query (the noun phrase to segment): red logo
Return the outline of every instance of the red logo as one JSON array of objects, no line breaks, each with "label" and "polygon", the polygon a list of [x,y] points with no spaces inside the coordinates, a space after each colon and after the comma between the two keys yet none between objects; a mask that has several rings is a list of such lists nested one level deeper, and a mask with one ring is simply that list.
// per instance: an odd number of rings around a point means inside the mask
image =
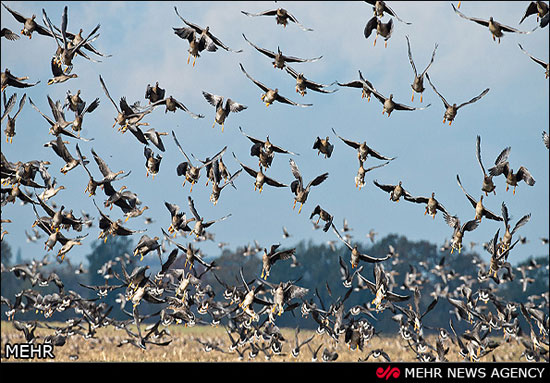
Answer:
[{"label": "red logo", "polygon": [[384,371],[384,368],[382,367],[377,368],[376,373],[377,377],[380,378],[385,378],[385,380],[387,380],[391,377],[392,378],[397,378],[400,376],[400,372],[399,368],[395,367],[388,366]]}]

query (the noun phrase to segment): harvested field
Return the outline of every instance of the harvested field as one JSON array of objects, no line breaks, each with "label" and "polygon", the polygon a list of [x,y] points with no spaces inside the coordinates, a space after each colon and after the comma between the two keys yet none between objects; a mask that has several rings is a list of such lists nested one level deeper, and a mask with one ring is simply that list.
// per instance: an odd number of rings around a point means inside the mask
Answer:
[{"label": "harvested field", "polygon": [[[64,346],[54,348],[55,362],[68,362],[72,361],[83,362],[240,362],[239,353],[228,351],[230,344],[229,337],[223,327],[197,326],[190,328],[179,325],[167,326],[173,340],[168,346],[147,345],[147,350],[142,350],[130,344],[118,345],[127,337],[124,330],[116,330],[111,327],[97,329],[96,339],[85,339],[81,336],[71,336]],[[319,335],[310,330],[301,330],[298,339],[302,341],[315,334],[314,338],[308,345],[314,350],[321,346],[317,361],[322,362],[322,354],[325,347],[338,354],[337,362],[356,362],[367,357],[370,351],[382,348],[393,361],[411,362],[416,361],[414,353],[402,338],[374,337],[362,350],[349,350],[342,340],[337,345],[326,335]],[[281,329],[284,339],[281,355],[271,355],[270,362],[311,362],[312,354],[307,345],[302,348],[298,357],[292,357],[291,350],[294,346],[295,337],[293,329]],[[503,343],[490,354],[479,360],[485,362],[495,361],[507,362],[520,360],[523,348],[513,341],[509,343]],[[6,343],[24,342],[23,334],[15,330],[12,323],[2,321],[2,362],[6,361],[4,353]],[[260,351],[255,359],[249,357],[249,349],[246,345],[237,349],[245,350],[242,362],[266,362],[266,354]],[[446,347],[450,348],[446,358],[451,362],[464,360],[459,355],[457,347],[449,342]],[[214,350],[207,353],[197,339],[217,343],[223,352]],[[45,328],[37,328],[38,344],[46,334],[51,334],[52,330]],[[436,336],[427,336],[427,343],[435,345]],[[383,362],[382,357],[375,359],[371,357],[367,361]],[[502,338],[494,340],[502,343]],[[261,346],[262,342],[258,340],[257,345]]]}]

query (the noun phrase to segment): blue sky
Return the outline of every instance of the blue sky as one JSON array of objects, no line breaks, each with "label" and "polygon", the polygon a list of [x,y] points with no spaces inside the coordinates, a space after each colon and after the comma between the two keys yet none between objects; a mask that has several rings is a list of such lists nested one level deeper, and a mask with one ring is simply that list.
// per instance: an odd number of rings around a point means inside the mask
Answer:
[{"label": "blue sky", "polygon": [[[68,30],[75,33],[82,26],[85,35],[100,22],[100,36],[93,45],[111,56],[96,64],[77,56],[72,71],[80,76],[62,84],[48,86],[51,58],[57,47],[52,39],[38,35],[13,42],[2,39],[2,70],[9,68],[16,76],[29,76],[29,81],[41,81],[39,85],[23,90],[7,88],[8,96],[15,92],[21,97],[25,92],[44,113],[50,114],[46,97],[63,100],[67,91],[82,90],[82,98],[89,102],[98,96],[102,104],[84,120],[83,137],[94,138],[93,142],[79,142],[80,149],[91,159],[91,147],[115,170],[133,171],[128,178],[114,184],[116,189],[125,184],[149,209],[141,216],[126,223],[131,229],[147,229],[147,235],[161,237],[171,222],[163,201],[178,204],[188,215],[187,195],[191,195],[200,214],[211,220],[232,213],[232,217],[211,227],[216,242],[197,244],[209,257],[219,254],[217,242],[228,242],[232,249],[257,240],[266,247],[279,242],[288,247],[303,239],[321,243],[338,238],[331,232],[314,231],[308,217],[317,203],[334,215],[338,228],[346,217],[356,240],[367,241],[365,234],[374,229],[380,238],[392,232],[440,244],[453,233],[439,213],[435,220],[423,215],[423,206],[402,201],[394,204],[371,181],[396,184],[400,179],[411,194],[429,196],[433,190],[448,210],[464,222],[474,217],[474,211],[455,181],[458,173],[466,190],[476,198],[480,196],[482,174],[475,156],[475,136],[481,135],[484,167],[489,168],[503,148],[511,146],[510,163],[514,169],[525,165],[537,181],[533,188],[521,182],[514,195],[505,192],[504,177],[496,178],[497,194],[485,198],[485,207],[499,214],[502,201],[506,202],[514,223],[525,214],[532,213],[531,221],[517,232],[530,242],[515,249],[509,260],[514,262],[549,252],[538,239],[549,235],[548,152],[541,141],[542,130],[548,131],[548,85],[543,69],[519,50],[518,43],[534,56],[548,61],[548,30],[537,29],[531,34],[505,34],[500,44],[493,41],[488,29],[457,16],[448,2],[389,2],[394,11],[411,26],[395,20],[395,29],[386,49],[382,40],[364,39],[363,28],[372,15],[371,6],[363,2],[104,2],[4,2],[8,6],[26,16],[34,13],[42,25],[42,7],[55,25],[59,25],[64,4],[69,6]],[[111,128],[116,111],[101,89],[98,77],[103,76],[112,98],[144,103],[145,86],[157,82],[192,111],[207,116],[197,121],[182,111],[165,114],[162,106],[143,119],[158,131],[175,132],[185,152],[203,159],[228,146],[224,161],[232,173],[240,168],[230,152],[254,169],[258,159],[249,156],[250,142],[238,130],[239,125],[249,135],[263,139],[268,135],[273,143],[300,155],[277,155],[267,174],[289,185],[293,180],[288,159],[294,158],[306,183],[324,171],[330,174],[326,182],[313,188],[301,214],[292,209],[293,195],[290,190],[265,187],[262,193],[254,192],[253,179],[243,171],[235,183],[238,189],[225,188],[216,207],[209,200],[210,191],[204,172],[191,194],[174,169],[184,159],[170,136],[162,137],[166,148],[158,176],[146,178],[143,146],[129,132],[122,134]],[[10,162],[48,159],[50,172],[65,188],[53,200],[79,213],[81,209],[98,216],[91,199],[84,192],[88,177],[80,166],[63,176],[59,171],[64,162],[42,144],[53,139],[43,118],[27,102],[17,121],[13,144],[2,143],[2,151]],[[360,71],[384,95],[394,94],[395,101],[414,106],[432,105],[425,110],[410,112],[394,111],[389,119],[381,114],[382,106],[374,97],[368,103],[356,89],[342,88],[332,94],[307,93],[304,98],[295,92],[295,82],[286,71],[272,68],[271,60],[247,44],[241,34],[257,45],[276,52],[278,45],[285,54],[306,58],[324,56],[317,62],[290,65],[311,80],[325,84],[353,81]],[[488,87],[491,91],[481,100],[460,110],[451,127],[442,124],[444,105],[427,83],[421,104],[417,94],[411,103],[413,72],[408,59],[405,35],[409,36],[414,61],[419,72],[428,64],[435,43],[440,44],[429,74],[438,91],[450,102],[464,103]],[[531,30],[537,25],[534,15],[517,25],[529,2],[463,2],[460,10],[468,16],[495,20],[523,31]],[[184,26],[174,11],[174,4],[185,19],[209,30],[229,47],[243,52],[203,52],[194,66],[186,64],[188,43],[173,33],[172,27]],[[44,239],[28,245],[25,236],[35,218],[31,207],[17,204],[2,207],[2,217],[11,219],[5,239],[26,258],[42,256]],[[353,184],[358,165],[355,151],[332,134],[332,127],[342,137],[366,143],[384,155],[399,157],[387,166],[366,174],[367,187],[359,191]],[[215,111],[202,96],[202,91],[224,96],[248,106],[246,110],[228,117],[223,134],[219,125],[212,129]],[[294,101],[314,104],[310,109],[276,103],[267,108],[260,100],[261,91],[239,70],[239,62],[255,78]],[[246,17],[240,10],[256,13],[281,6],[289,10],[302,24],[315,30],[307,33],[290,23],[285,29],[269,17]],[[484,220],[476,231],[466,234],[464,243],[488,241],[503,224]],[[74,264],[84,259],[98,233],[97,220],[82,244],[68,254]],[[311,148],[316,137],[329,137],[336,149],[328,160]],[[2,26],[18,32],[22,26],[2,7]],[[107,212],[112,218],[122,218],[119,208]],[[288,239],[281,238],[284,225],[293,236]],[[105,197],[99,189],[95,199],[100,206]],[[382,162],[369,157],[366,168]],[[99,171],[93,161],[88,168],[99,177]],[[142,217],[152,217],[156,221],[148,227]],[[75,141],[70,139],[69,151],[75,155]],[[186,238],[178,237],[179,243],[188,243]]]}]

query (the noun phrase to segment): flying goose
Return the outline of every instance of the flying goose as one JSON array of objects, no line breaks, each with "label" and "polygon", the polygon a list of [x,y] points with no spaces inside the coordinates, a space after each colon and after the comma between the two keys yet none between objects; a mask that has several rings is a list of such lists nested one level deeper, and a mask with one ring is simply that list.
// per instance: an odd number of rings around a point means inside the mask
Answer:
[{"label": "flying goose", "polygon": [[478,227],[479,221],[475,219],[467,222],[462,225],[459,219],[456,215],[451,217],[449,213],[443,213],[444,220],[450,227],[454,229],[453,236],[451,240],[451,255],[457,248],[460,255],[462,247],[462,243],[463,237],[466,231],[472,231]]},{"label": "flying goose", "polygon": [[357,268],[360,261],[371,263],[376,263],[381,262],[386,260],[391,256],[387,255],[385,257],[379,258],[372,257],[366,254],[361,253],[358,249],[358,245],[356,244],[353,246],[347,241],[343,238],[334,225],[332,225],[333,230],[336,234],[339,239],[346,245],[351,252],[351,257],[350,261],[352,269]]},{"label": "flying goose", "polygon": [[222,127],[222,133],[224,129],[224,123],[230,112],[236,113],[248,108],[246,105],[240,104],[228,98],[225,102],[224,106],[224,96],[215,95],[204,91],[202,91],[203,96],[210,104],[216,108],[216,112],[214,124],[212,126],[213,129],[216,123],[220,124]]},{"label": "flying goose", "polygon": [[260,278],[264,278],[267,279],[273,266],[277,261],[282,260],[290,259],[296,253],[296,248],[289,249],[282,251],[281,250],[277,251],[281,244],[275,244],[270,247],[269,253],[265,247],[262,257],[262,269]]},{"label": "flying goose", "polygon": [[353,141],[348,139],[346,139],[340,136],[335,132],[334,128],[332,128],[333,133],[344,142],[344,143],[358,151],[357,155],[360,161],[362,162],[366,161],[369,155],[380,160],[387,161],[391,161],[398,157],[389,157],[382,155],[371,147],[367,145],[366,141],[360,142]]},{"label": "flying goose", "polygon": [[325,222],[325,226],[323,227],[323,231],[326,233],[332,224],[333,220],[333,216],[329,213],[326,210],[322,209],[320,205],[317,205],[314,209],[309,218],[311,221],[315,215],[318,215],[318,219],[316,223],[317,225],[321,219]]},{"label": "flying goose", "polygon": [[114,119],[115,121],[112,127],[114,128],[117,123],[119,124],[119,130],[123,131],[128,128],[129,125],[133,125],[137,126],[142,125],[148,125],[148,123],[142,123],[140,122],[146,114],[151,113],[154,108],[151,107],[142,111],[140,111],[136,104],[130,106],[127,102],[125,97],[121,97],[119,104],[121,108],[119,108],[110,95],[105,84],[103,79],[101,75],[99,75],[99,79],[103,90],[107,97],[111,102],[114,106],[118,114]]},{"label": "flying goose", "polygon": [[193,229],[192,227],[191,233],[195,234],[197,238],[203,235],[205,231],[205,229],[209,227],[215,223],[222,221],[230,217],[232,213],[218,219],[204,222],[204,217],[200,216],[195,208],[193,199],[188,195],[188,202],[190,210],[192,214],[195,219],[195,223]]},{"label": "flying goose", "polygon": [[481,157],[481,137],[478,135],[476,139],[476,157],[483,173],[483,181],[481,190],[487,195],[492,192],[496,195],[495,186],[492,180],[493,176],[487,174],[483,165]]},{"label": "flying goose", "polygon": [[366,0],[365,2],[374,6],[373,7],[374,16],[383,17],[385,12],[391,16],[395,17],[398,20],[408,25],[412,24],[410,22],[406,22],[397,16],[397,15],[384,1],[376,0]]},{"label": "flying goose", "polygon": [[187,155],[183,150],[176,137],[174,131],[171,132],[177,147],[187,160],[187,161],[181,163],[177,166],[176,171],[177,175],[180,176],[184,175],[185,177],[184,183],[181,185],[184,186],[186,181],[188,181],[191,183],[191,187],[190,192],[192,191],[194,185],[198,180],[200,176],[200,170],[205,167],[209,165],[221,157],[227,148],[227,146],[225,147],[219,152],[210,159],[199,166],[194,166],[190,159]]},{"label": "flying goose", "polygon": [[209,26],[202,28],[182,18],[179,14],[175,5],[174,7],[175,11],[178,16],[181,20],[198,34],[202,37],[204,36],[207,41],[207,46],[211,43],[215,44],[215,45],[220,47],[225,50],[236,53],[241,53],[243,49],[235,51],[231,49],[224,44],[215,36],[211,32]]},{"label": "flying goose", "polygon": [[268,135],[265,141],[250,136],[244,133],[241,127],[239,127],[242,134],[250,140],[253,144],[250,150],[251,156],[257,156],[259,160],[259,167],[269,168],[271,164],[274,157],[275,153],[289,154],[293,155],[297,155],[297,154],[282,148],[278,146],[273,144],[270,140]]},{"label": "flying goose", "polygon": [[4,110],[0,121],[4,122],[2,121],[7,117],[6,127],[4,131],[6,135],[6,142],[12,143],[13,138],[15,135],[15,125],[16,119],[23,107],[25,103],[26,99],[26,92],[22,97],[19,102],[19,106],[17,111],[13,117],[10,117],[9,114],[15,105],[17,96],[15,92],[6,103],[6,94],[4,91],[3,95],[3,100]]},{"label": "flying goose", "polygon": [[389,97],[386,97],[376,90],[371,88],[371,91],[374,95],[383,105],[382,114],[387,113],[388,118],[394,110],[408,111],[421,110],[428,108],[432,104],[427,104],[426,106],[421,108],[408,106],[403,104],[398,103],[393,100],[393,94],[390,94]]},{"label": "flying goose", "polygon": [[279,182],[267,176],[263,173],[261,168],[257,171],[245,165],[238,160],[234,153],[232,154],[246,172],[255,179],[254,183],[255,191],[257,190],[261,193],[263,189],[264,184],[275,187],[287,187],[288,185]]},{"label": "flying goose", "polygon": [[466,105],[474,103],[481,99],[485,95],[489,92],[489,88],[487,88],[481,93],[477,96],[468,101],[458,105],[454,102],[452,105],[448,103],[444,97],[437,91],[435,87],[432,83],[428,74],[426,72],[426,77],[428,81],[435,93],[439,96],[443,103],[446,109],[444,114],[443,123],[449,122],[449,127],[455,118],[459,109]]},{"label": "flying goose", "polygon": [[35,32],[41,35],[52,37],[51,32],[46,28],[40,25],[35,21],[36,17],[37,16],[33,14],[30,18],[25,17],[18,12],[13,10],[2,3],[2,6],[19,22],[23,24],[23,27],[20,34],[27,36],[31,40],[33,32]]},{"label": "flying goose", "polygon": [[196,114],[190,111],[184,104],[177,100],[172,96],[157,101],[151,104],[152,108],[161,105],[165,105],[165,113],[170,111],[175,113],[178,108],[188,113],[192,118],[196,119],[200,118],[204,118],[204,115],[200,114]]},{"label": "flying goose", "polygon": [[524,34],[528,34],[533,32],[537,27],[531,31],[521,31],[511,27],[501,24],[494,20],[492,16],[487,20],[478,18],[470,17],[465,16],[464,14],[457,10],[455,6],[451,3],[453,9],[459,16],[463,18],[474,22],[483,26],[487,27],[491,33],[493,40],[498,42],[500,45],[500,39],[504,34],[502,33],[506,32]]},{"label": "flying goose", "polygon": [[422,73],[418,74],[413,60],[408,36],[405,36],[407,41],[408,51],[408,55],[412,68],[414,72],[414,80],[411,86],[413,91],[412,93],[411,102],[414,101],[414,92],[420,93],[420,102],[422,102],[422,94],[425,89],[423,83],[424,76],[427,72],[427,71],[433,63],[438,44],[436,43],[429,63]]},{"label": "flying goose", "polygon": [[410,197],[405,194],[404,199],[410,202],[418,203],[422,204],[426,204],[425,212],[424,215],[428,214],[432,216],[434,220],[438,210],[445,214],[449,214],[448,213],[444,206],[440,202],[435,199],[435,192],[432,192],[431,197],[427,198],[428,197]]},{"label": "flying goose", "polygon": [[275,68],[283,69],[287,66],[286,63],[296,63],[313,62],[317,61],[323,57],[321,56],[310,59],[306,59],[300,58],[293,56],[288,56],[283,54],[279,47],[277,49],[277,53],[271,51],[267,49],[259,47],[248,40],[244,34],[242,34],[245,40],[254,48],[261,53],[274,60],[272,63]]},{"label": "flying goose", "polygon": [[511,168],[508,159],[509,153],[511,148],[509,147],[504,149],[497,159],[494,166],[488,170],[490,175],[494,177],[503,174],[506,178],[506,191],[508,191],[510,186],[514,186],[513,193],[515,196],[515,190],[519,182],[523,181],[530,186],[534,186],[535,180],[532,176],[528,169],[523,166],[519,167],[515,174]]},{"label": "flying goose", "polygon": [[376,179],[373,182],[377,187],[386,192],[390,194],[390,200],[398,203],[401,197],[407,197],[410,199],[414,197],[402,187],[402,180],[397,185],[383,184],[379,184]]},{"label": "flying goose", "polygon": [[[174,33],[183,39],[188,40],[189,44],[187,64],[189,64],[191,55],[194,57],[193,64],[193,68],[195,65],[196,57],[200,57],[200,52],[204,51],[205,49],[210,52],[217,51],[217,47],[214,41],[211,37],[207,36],[208,30],[201,32],[198,38],[196,37],[197,33],[196,29],[192,27],[185,27],[177,28],[173,27]],[[179,14],[176,7],[174,7],[176,13],[179,18],[185,23],[189,25]]]},{"label": "flying goose", "polygon": [[276,16],[276,21],[278,25],[282,25],[286,28],[289,20],[299,26],[303,31],[313,31],[313,29],[304,27],[290,12],[283,8],[276,8],[278,9],[268,10],[258,13],[251,13],[244,11],[240,12],[250,17],[263,16]]},{"label": "flying goose", "polygon": [[316,92],[321,93],[334,93],[339,89],[327,90],[323,88],[333,85],[334,83],[327,85],[317,83],[310,80],[305,77],[303,73],[299,73],[295,70],[289,66],[285,66],[285,70],[296,80],[296,84],[295,88],[297,93],[300,93],[303,97],[307,93],[306,89],[310,89]]},{"label": "flying goose", "polygon": [[459,177],[457,173],[457,180],[458,184],[475,210],[475,215],[474,219],[481,222],[482,217],[496,221],[503,221],[503,217],[498,216],[494,213],[487,209],[483,204],[483,195],[481,195],[479,201],[476,201],[471,195],[466,192],[461,183],[461,182]]},{"label": "flying goose", "polygon": [[279,94],[278,88],[272,89],[266,86],[260,82],[251,77],[245,70],[241,63],[239,64],[242,71],[249,79],[265,92],[265,93],[261,95],[261,100],[265,103],[267,107],[276,101],[287,104],[295,106],[306,107],[312,106],[312,104],[300,104],[292,101]]},{"label": "flying goose", "polygon": [[31,87],[36,85],[41,82],[32,83],[26,83],[22,81],[28,80],[28,76],[21,77],[17,77],[12,74],[7,67],[4,72],[1,72],[0,81],[1,79],[1,91],[3,92],[9,86],[20,88],[24,88]]},{"label": "flying goose", "polygon": [[324,173],[318,176],[308,183],[306,187],[304,188],[302,177],[300,173],[299,169],[293,159],[289,160],[292,173],[296,179],[296,180],[292,182],[290,186],[291,190],[295,195],[293,209],[295,208],[296,202],[300,202],[300,207],[298,213],[300,213],[303,205],[306,201],[312,186],[316,186],[320,184],[328,178],[328,173]]},{"label": "flying goose", "polygon": [[375,89],[373,85],[368,80],[364,79],[364,78],[360,70],[359,71],[359,80],[355,80],[347,83],[343,83],[337,82],[338,85],[341,86],[347,87],[358,88],[362,89],[361,98],[365,98],[366,97],[368,102],[370,102],[370,100],[372,92],[371,90]]}]

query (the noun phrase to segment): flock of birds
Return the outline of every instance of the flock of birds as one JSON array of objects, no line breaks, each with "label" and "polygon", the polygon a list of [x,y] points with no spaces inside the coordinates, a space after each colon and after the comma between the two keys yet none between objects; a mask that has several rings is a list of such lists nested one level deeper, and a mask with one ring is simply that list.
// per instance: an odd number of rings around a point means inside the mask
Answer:
[{"label": "flock of birds", "polygon": [[[343,340],[350,349],[363,351],[377,331],[367,318],[376,319],[376,314],[388,308],[399,325],[399,334],[420,361],[447,361],[448,341],[458,344],[463,359],[478,360],[501,345],[488,335],[501,332],[506,340],[522,343],[526,360],[548,360],[548,292],[522,303],[507,302],[495,294],[495,284],[513,281],[512,267],[507,258],[521,238],[517,238],[518,230],[530,220],[530,212],[513,224],[505,202],[498,214],[484,207],[483,198],[496,193],[496,184],[502,174],[506,187],[515,189],[521,182],[534,187],[536,178],[519,161],[509,162],[511,147],[505,147],[487,171],[481,157],[481,136],[476,136],[477,159],[482,171],[481,198],[477,199],[464,189],[458,174],[456,180],[473,209],[473,219],[463,222],[449,211],[434,196],[414,196],[402,183],[384,184],[374,180],[374,184],[394,202],[405,201],[422,205],[433,220],[439,211],[452,230],[452,238],[444,249],[461,253],[465,234],[480,227],[483,218],[504,223],[485,246],[491,257],[488,265],[478,258],[479,276],[460,276],[464,282],[455,292],[445,291],[446,281],[459,277],[445,266],[445,256],[431,272],[443,280],[427,308],[420,308],[422,278],[415,272],[408,275],[410,294],[398,293],[389,262],[395,266],[400,257],[391,249],[387,256],[378,258],[361,253],[344,226],[342,235],[334,223],[334,216],[317,204],[309,218],[325,232],[331,230],[349,251],[351,271],[340,257],[342,281],[348,292],[327,305],[316,291],[315,298],[308,298],[309,290],[300,286],[299,280],[274,282],[266,280],[275,264],[291,259],[300,261],[295,248],[280,250],[280,244],[250,250],[247,255],[263,252],[260,277],[247,281],[241,272],[234,284],[216,277],[217,262],[206,262],[199,249],[176,241],[177,234],[200,241],[210,238],[213,224],[230,218],[231,214],[215,219],[199,214],[200,206],[188,195],[189,216],[176,204],[164,202],[170,216],[169,229],[154,237],[126,227],[124,222],[142,215],[146,209],[135,192],[114,185],[130,175],[131,171],[114,171],[94,149],[90,150],[100,176],[78,144],[93,140],[81,136],[85,115],[99,108],[99,97],[88,103],[68,90],[64,102],[47,97],[51,116],[41,111],[29,97],[29,104],[46,120],[55,139],[44,144],[66,163],[59,172],[85,171],[90,179],[84,190],[92,198],[101,188],[106,198],[102,206],[96,204],[101,238],[141,235],[132,255],[119,255],[97,272],[104,275],[105,285],[82,287],[95,291],[100,299],[86,297],[66,289],[56,272],[44,272],[48,259],[2,268],[2,273],[12,273],[18,278],[29,279],[33,287],[19,292],[13,300],[2,296],[8,320],[20,313],[39,310],[47,319],[57,312],[73,309],[76,316],[59,328],[39,321],[13,322],[29,342],[35,341],[34,329],[45,326],[55,331],[43,340],[62,347],[71,336],[95,337],[97,328],[109,326],[124,330],[128,336],[118,346],[129,344],[145,350],[152,346],[167,346],[173,341],[167,327],[174,323],[187,325],[224,323],[230,341],[225,351],[220,344],[198,339],[206,352],[214,350],[255,358],[262,351],[267,358],[283,354],[286,346],[295,358],[307,344],[315,361],[322,344],[315,350],[308,344],[316,337],[328,337],[321,360],[337,360],[334,344]],[[145,176],[159,174],[165,147],[162,137],[170,135],[184,160],[176,166],[176,174],[189,184],[189,194],[204,172],[213,189],[209,201],[217,205],[223,188],[234,185],[242,170],[253,178],[254,189],[261,193],[265,185],[277,188],[290,188],[299,214],[314,187],[319,187],[330,175],[326,173],[304,178],[295,160],[288,159],[294,180],[288,186],[268,175],[275,155],[296,154],[266,140],[240,132],[251,141],[250,156],[258,158],[258,167],[247,166],[231,153],[242,169],[231,174],[223,161],[227,146],[203,160],[186,154],[175,133],[159,132],[152,128],[144,131],[146,117],[159,106],[166,112],[184,111],[196,120],[205,117],[191,111],[158,84],[146,86],[145,97],[149,105],[129,104],[122,95],[117,104],[100,74],[98,82],[115,110],[114,125],[122,133],[129,131],[144,147]],[[80,217],[52,200],[63,187],[49,171],[49,159],[13,163],[1,154],[2,206],[19,201],[35,210],[33,242],[45,234],[44,250],[52,251],[58,243],[57,258],[61,263],[73,247],[81,244],[88,234],[73,236],[65,234],[72,230],[79,233],[93,225],[93,217],[84,213]],[[34,14],[29,18],[1,3],[22,26],[21,35],[54,40],[56,50],[51,60],[52,77],[47,85],[64,83],[75,77],[73,61],[83,59],[98,61],[89,55],[110,58],[91,45],[99,36],[99,24],[86,36],[68,31],[68,6],[64,7],[60,28],[54,25],[43,8],[41,25]],[[311,62],[322,59],[295,57],[258,46],[242,34],[249,46],[272,61],[273,68],[284,70],[296,81],[296,92],[302,96],[309,92],[334,93],[330,86],[361,89],[361,98],[374,96],[382,105],[382,113],[389,117],[393,111],[415,111],[430,107],[414,107],[393,101],[393,95],[385,96],[359,72],[359,79],[346,83],[321,84],[310,80],[287,64]],[[174,10],[184,26],[172,28],[174,33],[189,44],[187,63],[194,66],[201,53],[223,49],[236,54],[206,27],[200,27],[181,17],[176,6]],[[488,88],[468,101],[459,104],[446,101],[433,84],[427,71],[436,59],[437,43],[424,71],[417,71],[407,36],[408,55],[414,74],[411,103],[417,93],[423,103],[424,78],[444,104],[443,123],[452,124],[460,108],[479,101],[489,92]],[[448,329],[439,328],[435,347],[423,337],[423,319],[442,298],[452,304],[457,319],[471,322],[471,328],[459,335],[451,318]],[[6,143],[13,143],[16,119],[26,103],[26,94],[20,98],[16,114],[9,116],[17,102],[17,95],[6,96],[8,87],[25,88],[39,85],[6,69],[2,73],[3,121],[7,116]],[[395,157],[383,155],[366,143],[339,136],[333,128],[334,135],[357,152],[359,167],[355,181],[356,188],[364,188],[366,173],[389,164]],[[366,1],[372,5],[374,14],[364,28],[364,38],[384,38],[386,46],[394,28],[393,18],[408,25],[384,1]],[[276,325],[277,316],[296,310],[315,321],[318,333],[300,341],[297,328],[293,346],[284,338]],[[214,124],[222,128],[229,115],[247,110],[247,106],[226,97],[202,91],[206,101],[215,108]],[[267,107],[277,102],[300,107],[313,106],[295,102],[255,78],[240,64],[241,72],[262,91],[261,100]],[[457,15],[488,28],[494,40],[499,42],[504,33],[529,33],[489,20],[465,16],[452,4]],[[289,11],[279,8],[259,13],[241,12],[248,17],[274,17],[282,27],[293,24],[310,33]],[[124,289],[118,300],[130,319],[121,322],[108,317],[113,308],[100,300],[119,289]],[[530,3],[522,20],[535,14],[543,29],[548,23],[548,4],[540,1]],[[372,302],[346,309],[344,303],[353,292],[367,289],[373,297]],[[144,301],[162,307],[154,316],[154,324],[144,329],[140,324],[150,316],[139,315],[139,304]],[[328,138],[317,137],[312,148],[329,159],[335,147]],[[150,253],[159,255],[160,269],[156,274],[135,260]],[[221,299],[200,278],[210,272],[225,289]],[[529,268],[521,268],[524,292],[529,282],[528,272],[541,266],[533,263]],[[43,295],[33,286],[47,286],[52,282],[59,292]],[[1,36],[17,44],[19,35],[3,27]],[[378,348],[359,360],[391,356]],[[119,208],[125,219],[111,217],[105,209]],[[373,278],[361,274],[365,263],[373,264]],[[528,322],[530,333],[524,333],[519,324],[519,314]],[[545,69],[548,78],[549,65],[520,48]],[[184,268],[171,267],[181,254],[185,259]],[[365,168],[368,157],[385,162]],[[122,269],[121,275],[111,270],[117,263]],[[543,131],[544,146],[549,147],[548,135]],[[476,291],[472,287],[476,281],[483,286]],[[390,15],[388,23],[381,22],[383,15]],[[65,113],[74,113],[74,121],[66,117]],[[132,305],[132,311],[125,311],[126,302]],[[374,230],[367,236],[374,242]],[[165,260],[169,245],[174,247]],[[75,272],[86,272],[81,265]],[[413,304],[401,305],[412,298]],[[129,325],[136,324],[137,334]],[[74,151],[67,147],[74,142]]]}]

